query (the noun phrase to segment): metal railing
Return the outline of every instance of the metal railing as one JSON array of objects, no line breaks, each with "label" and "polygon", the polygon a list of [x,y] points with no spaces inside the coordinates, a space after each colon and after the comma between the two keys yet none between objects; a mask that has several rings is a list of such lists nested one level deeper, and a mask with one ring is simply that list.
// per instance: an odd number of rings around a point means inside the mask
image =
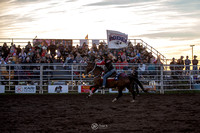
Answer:
[{"label": "metal railing", "polygon": [[[48,90],[48,85],[69,85],[69,91],[77,91],[79,85],[92,85],[93,75],[85,75],[85,68],[86,64],[66,64],[68,65],[60,64],[8,64],[2,65],[1,63],[0,68],[0,84],[6,86],[6,92],[15,92],[15,85],[36,85],[37,91],[39,93],[46,93]],[[115,68],[120,68],[115,70],[119,73],[123,72],[127,74],[131,74],[131,68],[134,66],[138,67],[138,77],[141,82],[145,85],[153,85],[156,87],[156,91],[160,91],[160,93],[164,93],[164,91],[173,90],[193,90],[200,89],[200,74],[199,70],[194,70],[192,69],[194,66],[190,66],[191,70],[185,70],[185,66],[177,65],[170,65],[140,64],[128,64],[128,66],[121,65],[115,64]],[[173,67],[172,70],[170,70],[170,67]],[[200,66],[195,66],[195,67],[199,68]]]}]

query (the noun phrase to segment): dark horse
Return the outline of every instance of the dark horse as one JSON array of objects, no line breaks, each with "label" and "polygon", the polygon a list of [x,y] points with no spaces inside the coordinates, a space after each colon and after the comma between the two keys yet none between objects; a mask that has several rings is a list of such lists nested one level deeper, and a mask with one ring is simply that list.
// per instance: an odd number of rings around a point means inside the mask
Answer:
[{"label": "dark horse", "polygon": [[[116,101],[123,95],[122,92],[123,89],[126,88],[131,92],[133,100],[132,98],[131,102],[134,102],[135,100],[135,93],[133,89],[134,79],[130,78],[130,77],[123,73],[122,73],[118,76],[118,80],[114,80],[111,82],[107,81],[106,86],[106,88],[117,88],[118,90],[118,95],[115,99],[114,98],[112,102],[115,102]],[[101,77],[103,70],[104,69],[98,66],[97,65],[97,64],[93,62],[94,63],[88,63],[88,64],[86,68],[86,72],[87,74],[92,73],[93,73],[94,77],[93,82],[95,84],[90,87],[90,93],[88,97],[90,97],[94,94],[96,90],[100,88],[102,86],[103,80],[102,81]],[[93,92],[92,90],[91,92],[92,88],[94,88]]]}]

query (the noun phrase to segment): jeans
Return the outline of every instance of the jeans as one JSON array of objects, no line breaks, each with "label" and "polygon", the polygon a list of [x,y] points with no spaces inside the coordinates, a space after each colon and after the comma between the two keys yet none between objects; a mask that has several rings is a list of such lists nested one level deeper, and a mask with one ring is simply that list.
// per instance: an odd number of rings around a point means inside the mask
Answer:
[{"label": "jeans", "polygon": [[115,71],[115,69],[113,69],[111,70],[104,75],[103,78],[103,85],[105,88],[107,78],[112,75]]}]

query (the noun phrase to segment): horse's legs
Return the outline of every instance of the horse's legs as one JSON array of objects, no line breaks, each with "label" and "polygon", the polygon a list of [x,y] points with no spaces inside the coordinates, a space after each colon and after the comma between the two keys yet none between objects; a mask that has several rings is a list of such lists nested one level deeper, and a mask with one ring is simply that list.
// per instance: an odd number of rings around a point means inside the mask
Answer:
[{"label": "horse's legs", "polygon": [[[90,94],[89,93],[88,98],[92,96],[98,88],[99,87],[94,86],[90,86]],[[94,88],[96,88],[92,91],[91,89]]]},{"label": "horse's legs", "polygon": [[118,96],[114,99],[111,101],[113,102],[117,101],[123,94],[122,92],[123,88],[118,88]]},{"label": "horse's legs", "polygon": [[135,93],[134,88],[131,87],[135,85],[134,84],[128,87],[129,93],[130,91],[132,95],[132,99],[133,98],[131,102],[134,102],[135,100]]},{"label": "horse's legs", "polygon": [[138,84],[134,83],[133,86],[133,92],[135,88],[136,92],[137,96],[139,96],[139,91]]}]

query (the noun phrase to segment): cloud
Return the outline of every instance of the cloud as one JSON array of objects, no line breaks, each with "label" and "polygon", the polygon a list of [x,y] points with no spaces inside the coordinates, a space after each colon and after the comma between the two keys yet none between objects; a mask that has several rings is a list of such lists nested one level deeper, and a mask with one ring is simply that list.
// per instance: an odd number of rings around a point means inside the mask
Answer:
[{"label": "cloud", "polygon": [[194,31],[184,31],[186,32],[182,31],[176,32],[175,30],[174,32],[172,31],[170,32],[160,32],[147,34],[139,35],[139,37],[145,37],[153,39],[169,39],[173,41],[180,41],[189,40],[193,40],[197,38],[199,38],[200,34],[200,32]]},{"label": "cloud", "polygon": [[166,1],[165,4],[169,7],[170,7],[171,10],[173,10],[185,13],[192,12],[200,11],[200,1],[198,0],[173,0],[169,1]]},{"label": "cloud", "polygon": [[86,6],[103,6],[118,5],[124,5],[138,3],[149,2],[156,1],[154,0],[102,0],[104,1],[89,4],[85,5]]}]

